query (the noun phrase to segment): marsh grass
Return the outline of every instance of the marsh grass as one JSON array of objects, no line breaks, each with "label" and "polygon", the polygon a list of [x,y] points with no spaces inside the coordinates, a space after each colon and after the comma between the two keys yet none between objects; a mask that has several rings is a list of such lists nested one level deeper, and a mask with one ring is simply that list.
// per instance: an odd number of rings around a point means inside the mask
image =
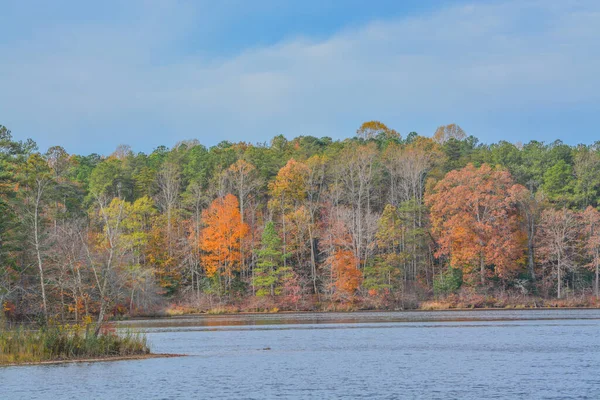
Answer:
[{"label": "marsh grass", "polygon": [[89,324],[63,325],[52,324],[37,330],[32,330],[21,327],[13,329],[0,329],[0,364],[13,364],[48,361],[70,360],[131,356],[149,354],[150,350],[145,336],[141,334],[132,332],[117,333],[114,326],[103,327],[98,335],[95,335],[95,324]]}]

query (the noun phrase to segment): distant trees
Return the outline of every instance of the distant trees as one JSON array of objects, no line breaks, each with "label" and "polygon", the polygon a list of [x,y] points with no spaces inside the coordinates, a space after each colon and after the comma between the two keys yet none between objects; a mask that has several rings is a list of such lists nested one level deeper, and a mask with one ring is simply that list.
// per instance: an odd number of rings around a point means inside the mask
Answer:
[{"label": "distant trees", "polygon": [[432,296],[462,295],[473,292],[500,297],[514,293],[565,299],[600,297],[600,216],[600,148],[598,144],[569,146],[559,141],[515,144],[504,141],[488,145],[467,134],[456,124],[442,126],[429,138],[410,132],[405,138],[378,120],[363,123],[353,137],[343,140],[305,136],[289,139],[279,134],[269,144],[232,143],[225,141],[207,149],[196,141],[182,142],[170,149],[161,145],[149,154],[134,153],[129,146],[120,146],[112,155],[71,155],[58,145],[41,154],[32,141],[16,142],[7,128],[0,126],[0,301],[5,314],[13,318],[78,319],[93,315],[101,322],[112,316],[156,311],[167,303],[192,302],[198,306],[230,303],[242,308],[336,308],[341,302],[368,308],[407,307]]}]

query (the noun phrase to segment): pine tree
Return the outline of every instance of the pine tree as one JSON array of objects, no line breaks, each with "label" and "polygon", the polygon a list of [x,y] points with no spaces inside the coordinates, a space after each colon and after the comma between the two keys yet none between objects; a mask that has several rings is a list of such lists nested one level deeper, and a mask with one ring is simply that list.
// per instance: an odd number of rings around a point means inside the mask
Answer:
[{"label": "pine tree", "polygon": [[272,296],[281,294],[281,276],[286,272],[286,268],[282,267],[284,256],[281,250],[281,240],[275,229],[274,223],[270,220],[266,225],[261,238],[261,249],[257,251],[258,261],[255,269],[255,273],[253,281],[254,286],[258,289],[256,293],[260,297],[268,295]]}]

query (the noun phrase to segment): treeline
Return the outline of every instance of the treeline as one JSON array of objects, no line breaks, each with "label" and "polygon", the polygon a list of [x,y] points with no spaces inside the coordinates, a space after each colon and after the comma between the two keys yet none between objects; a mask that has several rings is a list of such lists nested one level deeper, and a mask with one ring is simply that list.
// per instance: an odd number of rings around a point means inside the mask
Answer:
[{"label": "treeline", "polygon": [[431,138],[411,133],[404,138],[378,121],[364,123],[353,138],[340,141],[303,135],[292,140],[277,135],[269,144],[221,143],[208,149],[196,141],[181,142],[172,148],[159,147],[150,154],[134,153],[129,146],[119,146],[110,157],[71,155],[59,146],[40,154],[33,141],[15,142],[7,128],[0,126],[0,301],[7,316],[74,319],[96,314],[101,321],[112,313],[149,313],[175,302],[204,305],[238,304],[247,309],[275,306],[282,309],[311,309],[347,304],[370,308],[414,307],[419,301],[460,293],[505,294],[551,298],[598,295],[598,266],[600,262],[600,213],[596,210],[600,193],[600,145],[570,146],[561,142],[516,144],[503,141],[487,146],[455,125],[441,126]]}]

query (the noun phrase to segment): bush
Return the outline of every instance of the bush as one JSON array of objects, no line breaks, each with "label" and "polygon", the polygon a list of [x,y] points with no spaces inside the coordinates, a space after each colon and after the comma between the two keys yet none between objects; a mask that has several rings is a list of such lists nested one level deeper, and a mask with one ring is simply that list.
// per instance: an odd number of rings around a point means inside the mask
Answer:
[{"label": "bush", "polygon": [[434,293],[437,296],[444,296],[455,293],[459,290],[463,282],[462,270],[449,267],[445,272],[443,272],[440,276],[436,276],[433,283]]}]

